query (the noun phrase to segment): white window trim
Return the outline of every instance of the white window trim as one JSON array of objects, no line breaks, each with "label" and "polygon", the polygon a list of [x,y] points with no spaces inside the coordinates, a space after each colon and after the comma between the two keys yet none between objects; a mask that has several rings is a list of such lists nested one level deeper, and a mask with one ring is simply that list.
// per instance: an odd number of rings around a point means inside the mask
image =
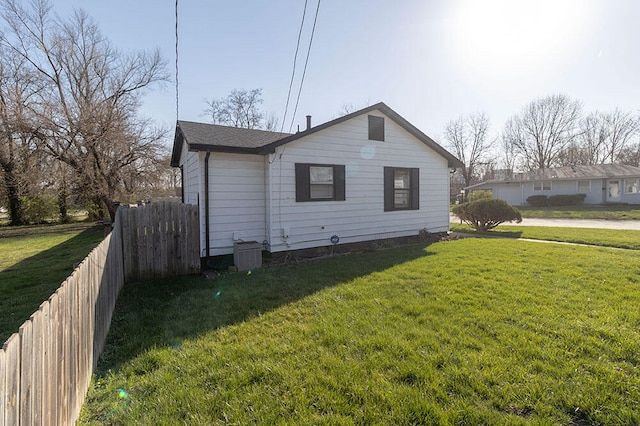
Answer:
[{"label": "white window trim", "polygon": [[[636,178],[632,179],[624,179],[623,184],[623,193],[626,194],[639,194],[640,192],[640,179]],[[634,181],[636,191],[630,191],[632,192],[627,191],[628,184],[626,183],[630,181]]]},{"label": "white window trim", "polygon": [[[576,187],[577,193],[590,193],[591,191],[591,180],[581,179],[583,180],[580,180],[576,181]],[[580,182],[588,182],[588,189],[585,191],[580,191]]]},{"label": "white window trim", "polygon": [[[550,191],[552,190],[552,182],[550,181],[536,181],[538,182],[533,182],[533,191],[537,192]],[[549,184],[548,189],[545,189],[545,183],[547,183]],[[540,184],[540,188],[538,189],[536,188],[536,184]]]}]

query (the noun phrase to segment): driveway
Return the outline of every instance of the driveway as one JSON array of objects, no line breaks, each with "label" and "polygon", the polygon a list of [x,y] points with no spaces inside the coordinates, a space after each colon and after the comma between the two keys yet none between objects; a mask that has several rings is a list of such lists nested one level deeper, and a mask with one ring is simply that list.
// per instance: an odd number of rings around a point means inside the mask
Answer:
[{"label": "driveway", "polygon": [[[619,230],[640,230],[640,221],[634,220],[618,220],[574,219],[539,218],[523,218],[522,223],[507,222],[502,225],[525,226],[539,226],[556,227],[579,228],[616,229]],[[455,215],[451,214],[450,221],[459,225],[460,221]]]}]

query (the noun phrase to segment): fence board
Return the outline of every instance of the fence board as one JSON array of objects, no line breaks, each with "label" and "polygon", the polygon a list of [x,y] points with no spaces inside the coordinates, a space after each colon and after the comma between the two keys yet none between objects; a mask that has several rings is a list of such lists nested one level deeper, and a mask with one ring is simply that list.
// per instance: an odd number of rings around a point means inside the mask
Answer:
[{"label": "fence board", "polygon": [[42,424],[42,418],[43,381],[44,375],[44,336],[45,330],[43,330],[44,323],[41,304],[40,308],[31,316],[32,326],[32,353],[33,370],[32,407],[32,414],[33,424]]},{"label": "fence board", "polygon": [[21,351],[20,356],[21,360],[20,381],[20,391],[19,396],[20,400],[19,409],[19,424],[24,425],[30,425],[34,424],[33,419],[33,389],[34,385],[33,380],[33,326],[31,318],[22,324],[19,330]]},{"label": "fence board", "polygon": [[69,281],[71,278],[70,276],[61,287],[62,292],[60,299],[60,317],[61,325],[58,331],[61,341],[62,353],[61,360],[63,366],[60,377],[60,391],[62,396],[61,405],[61,410],[60,414],[61,424],[66,424],[69,418],[68,411],[69,413],[68,398],[69,392],[68,385],[70,378],[70,335],[69,331],[70,321],[70,288]]},{"label": "fence board", "polygon": [[62,360],[62,342],[60,338],[59,332],[62,326],[60,319],[60,305],[59,300],[61,288],[49,298],[50,303],[51,331],[51,341],[52,357],[51,372],[50,376],[51,380],[52,395],[50,395],[51,419],[57,424],[61,424],[61,415],[62,395],[61,389],[63,365]]},{"label": "fence board", "polygon": [[47,301],[40,305],[39,311],[42,321],[40,326],[42,337],[42,377],[39,379],[42,387],[42,392],[39,398],[41,402],[40,416],[43,421],[49,421],[53,418],[51,415],[51,403],[50,396],[52,392],[51,381],[51,360],[55,358],[52,355],[51,346],[52,340],[50,334],[51,330],[50,301]]},{"label": "fence board", "polygon": [[5,426],[5,416],[6,394],[5,390],[6,372],[6,355],[4,349],[0,349],[0,426]]},{"label": "fence board", "polygon": [[5,425],[14,425],[19,424],[19,410],[20,402],[19,398],[20,392],[20,372],[21,368],[20,341],[20,335],[14,332],[5,343],[3,347],[5,354],[5,361],[6,365],[5,372],[5,393],[6,403],[4,404],[5,410]]}]

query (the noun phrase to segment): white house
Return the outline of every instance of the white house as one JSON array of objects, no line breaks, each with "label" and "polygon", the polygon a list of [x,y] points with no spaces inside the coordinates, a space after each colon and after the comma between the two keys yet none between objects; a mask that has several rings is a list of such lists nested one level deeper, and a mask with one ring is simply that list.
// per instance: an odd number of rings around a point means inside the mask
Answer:
[{"label": "white house", "polygon": [[258,241],[270,252],[277,252],[388,238],[416,235],[423,229],[429,232],[449,231],[449,178],[451,169],[462,166],[459,160],[383,103],[377,104],[314,127],[307,116],[307,129],[293,135],[184,121],[177,121],[171,164],[182,169],[183,202],[200,205],[202,258],[232,253],[235,242]]},{"label": "white house", "polygon": [[640,204],[640,168],[632,166],[616,164],[604,164],[600,165],[569,166],[522,173],[506,174],[500,178],[487,181],[465,188],[472,191],[477,190],[490,190],[494,198],[502,199],[512,205],[525,205],[527,198],[533,195],[562,195],[585,194],[584,204],[596,204],[617,203]]}]

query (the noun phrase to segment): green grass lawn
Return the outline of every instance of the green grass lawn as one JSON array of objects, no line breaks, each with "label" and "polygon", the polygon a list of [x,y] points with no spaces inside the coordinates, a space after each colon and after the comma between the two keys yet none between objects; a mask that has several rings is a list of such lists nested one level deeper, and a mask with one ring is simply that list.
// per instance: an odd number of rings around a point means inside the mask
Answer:
[{"label": "green grass lawn", "polygon": [[628,220],[640,220],[640,206],[636,205],[613,204],[611,205],[586,205],[572,206],[540,207],[518,206],[523,218],[568,218],[591,219]]},{"label": "green grass lawn", "polygon": [[18,331],[21,324],[26,320],[39,308],[40,304],[49,298],[72,271],[74,263],[80,262],[103,238],[103,228],[92,224],[81,224],[18,227],[0,227],[0,344],[4,343],[11,334]]},{"label": "green grass lawn", "polygon": [[451,230],[455,232],[467,233],[482,236],[488,236],[514,238],[522,238],[553,241],[567,242],[592,245],[640,250],[640,231],[581,228],[542,227],[532,226],[500,225],[496,228],[488,232],[483,233],[474,230],[467,224],[457,224],[451,223]]},{"label": "green grass lawn", "polygon": [[502,239],[466,239],[330,258],[292,266],[274,267],[248,273],[231,273],[215,279],[188,277],[126,286],[118,302],[106,348],[78,424],[407,424],[639,424],[640,412],[640,252],[548,244]]}]

